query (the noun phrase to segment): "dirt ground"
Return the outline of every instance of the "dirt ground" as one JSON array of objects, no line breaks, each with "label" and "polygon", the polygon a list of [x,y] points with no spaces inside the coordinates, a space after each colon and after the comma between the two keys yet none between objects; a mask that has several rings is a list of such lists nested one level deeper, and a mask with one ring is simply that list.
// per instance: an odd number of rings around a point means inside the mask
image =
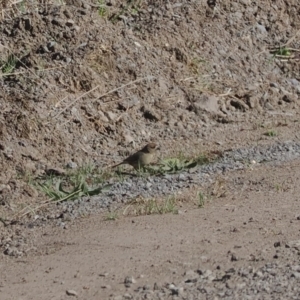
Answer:
[{"label": "dirt ground", "polygon": [[[208,269],[235,267],[243,265],[256,267],[272,260],[276,252],[275,243],[280,243],[282,248],[287,242],[299,239],[299,222],[300,210],[299,193],[300,160],[277,166],[257,166],[253,170],[241,171],[225,176],[227,196],[210,201],[204,208],[191,208],[190,199],[186,194],[187,202],[181,207],[182,213],[176,215],[172,214],[122,218],[115,221],[103,221],[102,216],[96,216],[83,220],[79,220],[66,230],[55,228],[48,228],[33,230],[39,255],[24,257],[18,259],[2,258],[0,291],[5,299],[69,299],[66,290],[75,290],[79,299],[107,299],[111,296],[119,296],[142,285],[158,283],[162,285],[166,282],[176,282],[187,270]],[[124,285],[125,276],[132,276],[137,282],[130,288],[126,289]],[[278,260],[287,258],[279,256]],[[236,260],[231,260],[234,254]]]},{"label": "dirt ground", "polygon": [[[63,228],[54,226],[50,221],[43,226],[30,228],[26,225],[35,218],[40,204],[48,198],[31,183],[52,168],[64,170],[90,164],[100,169],[122,160],[125,151],[131,152],[150,141],[156,141],[161,147],[160,158],[178,156],[180,152],[190,156],[257,145],[271,145],[277,141],[299,141],[300,55],[300,5],[298,0],[258,1],[243,0],[237,1],[126,1],[56,0],[44,1],[0,2],[0,219],[14,221],[6,227],[1,221],[0,299],[70,299],[66,291],[73,290],[79,299],[112,299],[145,284],[176,282],[189,270],[246,265],[258,266],[274,259],[276,245],[299,239],[300,210],[299,193],[300,160],[277,164],[254,164],[251,168],[222,174],[226,192],[223,197],[214,197],[201,208],[195,206],[195,190],[182,190],[180,214],[122,217],[114,221],[104,221],[105,213],[76,219]],[[6,241],[20,238],[32,247],[25,256],[7,255],[4,250]],[[128,275],[137,281],[127,289],[123,281]],[[283,255],[277,259],[284,261],[289,259]]]}]

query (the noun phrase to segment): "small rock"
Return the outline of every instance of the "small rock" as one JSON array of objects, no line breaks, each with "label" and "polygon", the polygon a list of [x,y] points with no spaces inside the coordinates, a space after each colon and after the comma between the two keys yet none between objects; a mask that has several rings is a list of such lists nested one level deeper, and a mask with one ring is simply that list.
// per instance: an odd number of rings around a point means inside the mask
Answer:
[{"label": "small rock", "polygon": [[236,254],[233,253],[231,256],[231,261],[238,261],[238,259],[236,255]]},{"label": "small rock", "polygon": [[147,291],[151,289],[150,285],[144,285],[143,288],[143,290]]},{"label": "small rock", "polygon": [[52,167],[48,168],[45,170],[45,174],[51,176],[51,175],[58,176],[64,175],[66,174],[65,170],[61,169],[63,168],[57,168],[55,167],[51,168]]},{"label": "small rock", "polygon": [[258,277],[263,277],[263,273],[261,271],[257,271],[254,275]]},{"label": "small rock", "polygon": [[189,279],[193,278],[191,279],[198,278],[199,274],[198,274],[193,270],[189,270],[185,272],[184,276],[189,278]]},{"label": "small rock", "polygon": [[155,281],[154,285],[153,290],[159,290],[160,288],[160,287]]},{"label": "small rock", "polygon": [[144,107],[143,106],[142,110],[144,118],[150,120],[150,121],[154,121],[156,122],[160,120],[161,118],[161,117],[157,112],[152,109]]},{"label": "small rock", "polygon": [[111,286],[109,285],[105,285],[100,287],[103,289],[107,289],[110,290],[111,288]]},{"label": "small rock", "polygon": [[203,275],[203,278],[208,278],[211,274],[212,276],[212,271],[211,270],[207,270],[203,273],[202,277]]},{"label": "small rock", "polygon": [[24,254],[15,247],[13,246],[11,247],[9,246],[5,249],[4,254],[6,255],[14,257],[18,257],[23,255]]},{"label": "small rock", "polygon": [[204,261],[204,263],[209,261],[209,258],[206,256],[201,256],[200,258],[203,263]]},{"label": "small rock", "polygon": [[105,113],[108,118],[110,121],[114,121],[117,117],[118,116],[114,113],[110,111],[109,111]]},{"label": "small rock", "polygon": [[60,18],[55,18],[52,20],[52,24],[57,25],[62,27],[64,23],[64,20]]},{"label": "small rock", "polygon": [[77,168],[77,164],[75,162],[71,161],[67,163],[66,167],[70,169],[74,169]]},{"label": "small rock", "polygon": [[76,291],[72,290],[67,290],[66,293],[68,296],[78,296],[78,293]]},{"label": "small rock", "polygon": [[298,241],[291,241],[286,244],[286,248],[294,248],[299,251],[300,251],[300,240],[296,240]]},{"label": "small rock", "polygon": [[124,283],[127,288],[131,286],[132,284],[136,283],[136,280],[131,276],[127,276],[124,281]]},{"label": "small rock", "polygon": [[274,245],[275,249],[276,247],[280,247],[281,245],[281,243],[279,242],[275,242]]},{"label": "small rock", "polygon": [[75,22],[73,20],[69,19],[66,23],[66,25],[70,27],[73,26]]},{"label": "small rock", "polygon": [[101,110],[98,111],[99,118],[101,121],[106,123],[110,121],[109,120]]}]

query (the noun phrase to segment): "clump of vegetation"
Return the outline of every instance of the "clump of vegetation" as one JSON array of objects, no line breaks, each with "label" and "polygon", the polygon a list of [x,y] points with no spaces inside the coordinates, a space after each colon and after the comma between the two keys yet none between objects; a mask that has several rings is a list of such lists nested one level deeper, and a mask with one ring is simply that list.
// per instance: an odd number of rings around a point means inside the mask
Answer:
[{"label": "clump of vegetation", "polygon": [[163,199],[149,199],[139,198],[132,200],[128,206],[124,209],[123,214],[124,215],[135,215],[133,216],[146,215],[159,214],[174,213],[174,214],[178,213],[177,204],[177,200],[175,196],[171,196]]},{"label": "clump of vegetation", "polygon": [[109,211],[105,217],[105,220],[108,221],[114,221],[119,218],[117,211]]},{"label": "clump of vegetation", "polygon": [[98,12],[101,17],[107,17],[109,13],[108,7],[107,6],[105,2],[105,0],[98,0]]},{"label": "clump of vegetation", "polygon": [[207,156],[203,155],[193,158],[185,158],[184,156],[180,155],[178,157],[174,158],[168,158],[161,161],[158,165],[146,167],[145,169],[150,173],[154,174],[179,173],[196,167],[196,166],[205,164],[209,162],[209,158]]},{"label": "clump of vegetation", "polygon": [[17,60],[15,56],[16,55],[10,54],[6,60],[2,61],[0,59],[1,69],[1,70],[4,75],[12,73],[16,67],[17,63]]},{"label": "clump of vegetation", "polygon": [[273,137],[277,136],[277,132],[273,130],[270,130],[264,133],[265,136]]},{"label": "clump of vegetation", "polygon": [[36,187],[50,198],[50,201],[63,202],[61,201],[74,200],[80,198],[84,196],[93,196],[98,195],[107,190],[111,187],[111,184],[104,184],[104,182],[110,174],[104,172],[100,174],[95,173],[95,168],[89,165],[80,168],[72,173],[65,175],[61,176],[57,176],[51,175],[44,178],[38,179],[33,183]]}]

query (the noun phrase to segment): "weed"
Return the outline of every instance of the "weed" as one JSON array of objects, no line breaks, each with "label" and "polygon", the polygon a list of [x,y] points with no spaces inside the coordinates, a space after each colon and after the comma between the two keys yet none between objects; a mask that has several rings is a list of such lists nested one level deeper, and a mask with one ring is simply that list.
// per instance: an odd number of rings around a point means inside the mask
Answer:
[{"label": "weed", "polygon": [[85,181],[83,177],[82,180],[78,185],[74,183],[72,188],[71,190],[67,190],[63,187],[63,183],[61,180],[57,180],[56,184],[54,185],[48,182],[42,183],[38,183],[38,186],[50,199],[51,200],[59,202],[69,200],[74,200],[78,198],[80,198],[84,196],[92,196],[97,195],[108,189],[111,185],[109,185],[98,187],[89,187],[87,183]]},{"label": "weed", "polygon": [[26,1],[22,1],[18,3],[18,8],[21,13],[26,13]]},{"label": "weed", "polygon": [[199,75],[200,73],[200,65],[206,62],[204,59],[195,57],[193,58],[192,58],[189,64],[189,66],[191,69],[193,74]]},{"label": "weed", "polygon": [[17,63],[17,61],[16,57],[12,54],[10,54],[7,59],[6,61],[0,63],[2,64],[1,69],[4,75],[12,73],[16,67]]},{"label": "weed", "polygon": [[118,219],[118,213],[115,211],[111,211],[105,216],[105,220],[108,221],[116,221],[114,220]]},{"label": "weed", "polygon": [[271,54],[275,55],[274,56],[274,57],[279,56],[284,56],[289,57],[291,54],[291,52],[289,48],[285,47],[281,47],[271,50]]},{"label": "weed", "polygon": [[133,215],[137,216],[142,215],[163,214],[170,213],[174,213],[174,214],[178,213],[178,210],[176,206],[177,202],[177,200],[175,196],[171,196],[164,199],[158,200],[160,199],[149,199],[139,198],[135,199],[124,209],[123,214],[124,215]]},{"label": "weed", "polygon": [[281,188],[279,184],[275,184],[275,188],[277,193],[280,192]]},{"label": "weed", "polygon": [[206,204],[212,200],[212,198],[216,198],[225,197],[226,195],[226,183],[223,178],[218,177],[220,178],[217,177],[213,184],[212,184],[204,190],[206,192],[200,191],[197,193],[197,199],[196,203],[199,208],[203,208],[205,205]]},{"label": "weed", "polygon": [[198,195],[197,204],[199,208],[203,208],[205,204],[206,200],[206,196],[200,191],[199,193],[198,191],[197,197]]},{"label": "weed", "polygon": [[277,132],[273,130],[270,130],[264,133],[265,136],[273,137],[277,136]]},{"label": "weed", "polygon": [[105,5],[105,0],[98,0],[98,14],[102,17],[104,18],[105,17],[109,14],[108,8],[106,4]]},{"label": "weed", "polygon": [[227,190],[226,186],[226,182],[223,178],[219,177],[217,177],[214,183],[210,188],[209,195],[212,197],[218,198],[226,196],[226,190]]},{"label": "weed", "polygon": [[42,181],[38,180],[34,182],[34,186],[37,188],[49,197],[51,201],[55,201],[59,202],[69,200],[74,200],[81,197],[86,196],[92,196],[100,194],[110,188],[112,186],[109,184],[103,184],[111,174],[104,172],[96,174],[95,167],[90,164],[88,164],[78,169],[72,173],[72,172],[62,177],[52,175],[45,178],[44,177]]}]

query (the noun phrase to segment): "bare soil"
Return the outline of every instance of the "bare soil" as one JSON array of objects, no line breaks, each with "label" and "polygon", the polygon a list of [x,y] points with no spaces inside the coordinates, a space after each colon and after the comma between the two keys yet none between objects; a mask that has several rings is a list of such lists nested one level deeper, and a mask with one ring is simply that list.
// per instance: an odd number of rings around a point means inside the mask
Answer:
[{"label": "bare soil", "polygon": [[[299,194],[300,160],[281,166],[259,166],[252,170],[237,172],[224,177],[227,195],[208,202],[203,209],[191,208],[191,196],[186,194],[187,203],[182,206],[180,214],[157,215],[121,218],[115,221],[104,221],[101,215],[75,222],[66,231],[59,228],[47,228],[36,230],[28,230],[27,235],[35,240],[34,247],[37,247],[39,254],[12,260],[8,257],[3,257],[1,264],[2,274],[0,283],[1,293],[5,299],[68,299],[67,290],[75,290],[80,299],[105,299],[131,292],[139,286],[178,282],[187,270],[216,269],[219,265],[222,270],[230,267],[247,266],[257,267],[273,260],[278,248],[273,247],[279,243],[281,250],[288,241],[299,240],[299,223],[300,209]],[[125,288],[124,281],[127,275],[137,280],[130,288]],[[288,256],[280,253],[276,261],[292,262]]]},{"label": "bare soil", "polygon": [[[115,1],[67,0],[63,2],[54,1],[13,3],[6,1],[0,4],[0,158],[0,220],[17,220],[7,227],[1,221],[0,291],[1,299],[69,299],[66,290],[74,290],[80,299],[104,299],[132,292],[139,285],[178,281],[187,270],[248,265],[258,266],[275,258],[274,242],[283,246],[290,240],[299,240],[299,160],[278,164],[257,164],[245,170],[220,175],[226,191],[221,197],[214,197],[200,209],[195,204],[195,189],[182,191],[180,214],[131,217],[122,217],[113,222],[103,221],[106,213],[72,221],[62,229],[49,224],[32,228],[25,226],[38,212],[33,210],[48,198],[32,186],[31,182],[52,168],[63,169],[91,164],[100,169],[122,160],[124,150],[132,152],[152,140],[161,145],[160,158],[177,156],[182,152],[188,156],[212,153],[256,145],[270,145],[276,141],[299,140],[300,44],[299,1],[204,1]],[[15,240],[18,254],[18,239],[32,246],[26,255],[6,255],[5,244]],[[123,283],[126,276],[133,276],[137,282],[126,288]],[[289,261],[284,251],[278,260]]]}]

